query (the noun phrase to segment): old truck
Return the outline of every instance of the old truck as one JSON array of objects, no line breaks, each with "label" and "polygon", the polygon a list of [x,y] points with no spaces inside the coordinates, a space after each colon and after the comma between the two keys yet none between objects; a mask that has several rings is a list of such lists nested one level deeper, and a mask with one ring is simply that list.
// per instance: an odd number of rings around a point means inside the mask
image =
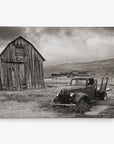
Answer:
[{"label": "old truck", "polygon": [[78,109],[78,111],[83,112],[87,111],[90,107],[93,102],[100,100],[107,100],[107,95],[106,90],[108,81],[108,77],[106,78],[103,77],[101,81],[101,85],[100,83],[99,88],[98,90],[98,85],[97,80],[91,77],[92,78],[86,77],[75,78],[71,79],[70,85],[68,87],[62,88],[54,99],[54,106],[61,106],[59,107],[68,106],[76,106]]}]

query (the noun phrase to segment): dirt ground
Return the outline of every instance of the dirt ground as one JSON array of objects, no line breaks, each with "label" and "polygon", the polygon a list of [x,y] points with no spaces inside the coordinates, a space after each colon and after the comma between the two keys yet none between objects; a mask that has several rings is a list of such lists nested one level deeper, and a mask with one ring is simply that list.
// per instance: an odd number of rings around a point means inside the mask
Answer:
[{"label": "dirt ground", "polygon": [[78,118],[94,118],[92,117],[99,118],[113,118],[114,116],[114,85],[110,82],[112,81],[109,82],[108,87],[112,89],[111,90],[107,92],[108,96],[108,100],[106,101],[100,101],[94,104],[90,110],[84,114],[76,113],[72,111],[61,109],[56,109],[51,106],[53,100],[60,88],[65,86],[68,85],[69,85],[70,79],[66,78],[62,77],[64,78],[52,79],[47,79],[45,80],[46,88],[44,89],[20,91],[1,91],[0,94],[0,118]]}]

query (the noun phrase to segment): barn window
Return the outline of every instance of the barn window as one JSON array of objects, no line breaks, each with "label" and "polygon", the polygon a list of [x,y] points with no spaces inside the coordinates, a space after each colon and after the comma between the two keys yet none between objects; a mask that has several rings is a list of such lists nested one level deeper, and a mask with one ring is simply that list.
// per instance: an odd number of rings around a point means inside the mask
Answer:
[{"label": "barn window", "polygon": [[20,47],[16,47],[16,56],[24,56],[25,55],[24,51],[24,47],[22,46],[18,46]]}]

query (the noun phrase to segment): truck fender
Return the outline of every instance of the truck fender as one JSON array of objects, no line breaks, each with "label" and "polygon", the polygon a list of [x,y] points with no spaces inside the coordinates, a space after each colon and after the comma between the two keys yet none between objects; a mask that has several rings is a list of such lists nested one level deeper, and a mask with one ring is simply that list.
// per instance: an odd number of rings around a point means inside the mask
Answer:
[{"label": "truck fender", "polygon": [[56,96],[53,101],[55,103],[60,103],[60,101],[59,96]]},{"label": "truck fender", "polygon": [[73,99],[73,101],[72,102],[76,104],[79,103],[80,100],[83,99],[85,99],[89,104],[90,101],[87,94],[79,92],[79,93],[74,94]]}]

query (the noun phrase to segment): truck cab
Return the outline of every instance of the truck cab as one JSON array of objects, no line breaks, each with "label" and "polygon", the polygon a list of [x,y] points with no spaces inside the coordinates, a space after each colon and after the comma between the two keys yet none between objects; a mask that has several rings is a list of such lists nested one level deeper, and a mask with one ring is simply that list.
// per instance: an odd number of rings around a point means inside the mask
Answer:
[{"label": "truck cab", "polygon": [[97,80],[96,80],[93,78],[75,78],[71,80],[70,85],[71,86],[75,86],[76,90],[75,88],[75,92],[82,92],[88,95],[89,98],[95,98],[95,94],[97,89]]}]

